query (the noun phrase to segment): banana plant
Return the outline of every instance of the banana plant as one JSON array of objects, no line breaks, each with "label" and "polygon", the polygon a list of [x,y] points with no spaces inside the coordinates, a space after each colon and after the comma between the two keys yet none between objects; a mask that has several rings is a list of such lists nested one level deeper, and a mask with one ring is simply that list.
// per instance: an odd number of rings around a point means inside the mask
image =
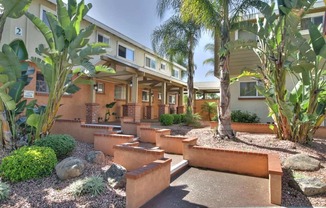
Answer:
[{"label": "banana plant", "polygon": [[[12,132],[8,121],[7,110],[13,110],[16,108],[16,104],[12,97],[8,93],[8,88],[15,83],[13,83],[15,79],[12,75],[9,76],[5,73],[7,72],[11,73],[16,70],[18,75],[18,70],[20,63],[17,57],[7,44],[3,44],[2,51],[0,57],[0,81],[1,85],[0,90],[0,139],[1,143],[5,148],[9,149],[13,148]],[[7,18],[12,18],[16,19],[22,16],[27,10],[32,0],[13,0],[9,1],[5,0],[0,0],[0,43],[2,43],[2,35]]]},{"label": "banana plant", "polygon": [[[255,71],[257,73],[251,73],[246,72],[239,76],[251,76],[255,74],[255,78],[259,79],[265,86],[257,86],[257,90],[266,97],[266,102],[270,110],[270,115],[274,120],[277,126],[278,136],[283,139],[304,143],[311,141],[315,132],[325,118],[325,109],[326,105],[325,93],[326,83],[323,77],[325,73],[326,43],[324,38],[317,26],[310,24],[308,39],[302,36],[299,30],[299,24],[302,18],[313,5],[316,0],[295,1],[279,0],[279,16],[273,12],[273,7],[267,8],[263,11],[264,18],[257,18],[257,23],[253,24],[246,22],[239,24],[239,28],[255,33],[258,38],[258,44],[243,44],[247,48],[252,48],[259,58],[261,63]],[[285,78],[288,76],[295,86],[290,92],[286,87],[289,81]]]},{"label": "banana plant", "polygon": [[56,15],[49,12],[45,14],[49,22],[49,26],[36,16],[28,12],[25,13],[28,19],[34,23],[46,40],[46,45],[41,43],[35,51],[43,58],[32,57],[32,60],[42,72],[49,89],[49,94],[48,101],[44,114],[32,114],[27,120],[28,124],[36,127],[36,139],[49,133],[56,119],[62,96],[66,93],[73,94],[79,90],[77,84],[92,83],[91,79],[84,79],[93,76],[97,72],[101,72],[114,73],[114,70],[105,66],[94,66],[91,62],[92,56],[106,53],[105,49],[109,45],[102,43],[89,43],[89,39],[95,28],[93,23],[81,30],[81,24],[84,17],[91,8],[92,4],[85,4],[83,0],[77,4],[77,0],[68,0],[67,8],[64,4],[62,0],[57,0],[57,11]]}]

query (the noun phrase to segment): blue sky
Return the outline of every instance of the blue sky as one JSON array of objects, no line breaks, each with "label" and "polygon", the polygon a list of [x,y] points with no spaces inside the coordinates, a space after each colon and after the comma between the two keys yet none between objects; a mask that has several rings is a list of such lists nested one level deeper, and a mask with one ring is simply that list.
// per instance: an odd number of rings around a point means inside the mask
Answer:
[{"label": "blue sky", "polygon": [[[159,26],[164,20],[161,21],[156,14],[156,0],[86,0],[86,2],[92,3],[93,7],[88,14],[96,19],[145,46],[151,48],[151,34],[155,27]],[[197,65],[197,69],[195,73],[195,81],[200,82],[213,81],[218,80],[212,76],[206,77],[205,74],[211,67],[202,65],[203,60],[212,56],[212,55],[204,51],[205,44],[211,42],[210,37],[207,33],[203,33],[202,38],[197,47],[195,53],[195,64]]]}]

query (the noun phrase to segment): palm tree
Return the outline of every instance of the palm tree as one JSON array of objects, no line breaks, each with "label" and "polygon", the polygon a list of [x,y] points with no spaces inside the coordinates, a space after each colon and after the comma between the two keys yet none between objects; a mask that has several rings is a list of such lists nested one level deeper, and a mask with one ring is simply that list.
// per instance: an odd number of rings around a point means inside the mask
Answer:
[{"label": "palm tree", "polygon": [[[209,52],[213,54],[214,56],[214,51],[215,47],[214,43],[209,43],[205,45],[204,50]],[[209,57],[211,58],[208,58],[203,61],[203,65],[209,65],[214,67],[215,63],[215,61],[214,57]],[[206,76],[214,76],[214,69],[209,69],[205,75]]]},{"label": "palm tree", "polygon": [[176,56],[186,58],[187,62],[187,73],[188,77],[187,84],[188,93],[187,106],[187,112],[192,113],[193,111],[193,102],[194,86],[193,82],[195,70],[194,57],[194,49],[198,42],[201,33],[200,26],[193,21],[192,20],[184,21],[180,18],[179,10],[181,7],[181,0],[159,0],[157,5],[158,15],[161,17],[163,17],[165,11],[171,8],[175,10],[176,14],[169,18],[165,23],[158,27],[153,31],[152,38],[153,50],[161,55],[169,56],[171,61]]},{"label": "palm tree", "polygon": [[183,0],[181,10],[182,15],[184,20],[194,20],[196,23],[201,24],[208,30],[212,31],[214,38],[214,74],[220,81],[221,91],[219,111],[219,126],[217,132],[221,137],[233,138],[234,134],[231,127],[230,92],[230,51],[227,45],[230,41],[230,32],[235,29],[241,15],[245,14],[249,8],[266,6],[267,4],[259,0]]}]

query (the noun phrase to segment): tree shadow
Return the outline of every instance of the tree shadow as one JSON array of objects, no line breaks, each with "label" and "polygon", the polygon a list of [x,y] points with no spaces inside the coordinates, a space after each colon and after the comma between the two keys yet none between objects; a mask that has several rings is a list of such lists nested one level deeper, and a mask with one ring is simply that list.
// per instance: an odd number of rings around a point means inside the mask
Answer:
[{"label": "tree shadow", "polygon": [[292,175],[291,170],[283,168],[282,185],[282,202],[281,206],[288,207],[313,207],[310,201],[307,196],[304,195],[300,190],[299,186],[294,179]]},{"label": "tree shadow", "polygon": [[177,186],[171,186],[152,199],[144,205],[143,204],[142,208],[159,208],[163,207],[176,208],[207,208],[207,206],[205,206],[198,204],[190,202],[183,199],[191,192],[186,190],[185,189],[189,186],[185,185],[181,185]]},{"label": "tree shadow", "polygon": [[270,150],[283,152],[291,154],[295,154],[299,153],[296,151],[292,151],[284,148],[274,147],[269,147],[255,144],[247,142],[242,140],[237,137],[236,136],[233,140],[232,138],[233,141],[238,142],[245,144],[249,146],[252,146],[263,149],[267,149]]}]

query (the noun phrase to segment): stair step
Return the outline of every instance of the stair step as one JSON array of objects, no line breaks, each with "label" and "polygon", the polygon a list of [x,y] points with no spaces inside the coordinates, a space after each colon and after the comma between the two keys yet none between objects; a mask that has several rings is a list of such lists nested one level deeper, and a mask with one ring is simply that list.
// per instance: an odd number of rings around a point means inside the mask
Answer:
[{"label": "stair step", "polygon": [[175,174],[179,171],[187,167],[188,165],[188,160],[183,160],[177,164],[172,166],[171,169],[170,174],[171,176]]}]

